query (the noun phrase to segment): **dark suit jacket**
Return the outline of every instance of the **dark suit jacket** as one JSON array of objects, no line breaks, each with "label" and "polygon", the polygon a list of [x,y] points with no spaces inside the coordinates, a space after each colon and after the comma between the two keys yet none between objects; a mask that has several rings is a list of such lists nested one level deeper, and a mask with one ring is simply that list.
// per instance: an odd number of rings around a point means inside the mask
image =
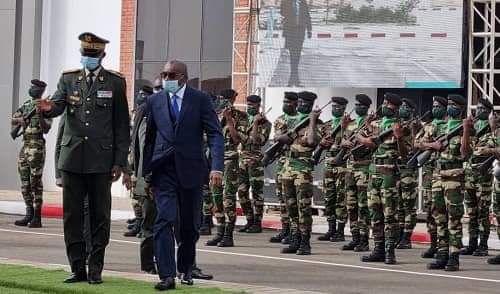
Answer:
[{"label": "dark suit jacket", "polygon": [[153,173],[164,164],[166,160],[172,156],[175,160],[177,174],[182,187],[187,189],[202,186],[206,179],[207,171],[207,164],[204,153],[203,133],[206,133],[212,158],[211,170],[224,171],[224,141],[220,125],[209,96],[199,91],[187,86],[184,95],[179,119],[176,123],[170,108],[170,97],[163,91],[149,97],[146,102],[146,114],[148,122],[144,155],[144,174]]},{"label": "dark suit jacket", "polygon": [[305,37],[305,31],[311,31],[312,29],[311,19],[308,5],[305,0],[300,0],[300,5],[299,24],[296,23],[296,12],[294,6],[294,0],[281,0],[281,15],[284,17],[283,22],[283,38],[292,38],[303,41]]}]

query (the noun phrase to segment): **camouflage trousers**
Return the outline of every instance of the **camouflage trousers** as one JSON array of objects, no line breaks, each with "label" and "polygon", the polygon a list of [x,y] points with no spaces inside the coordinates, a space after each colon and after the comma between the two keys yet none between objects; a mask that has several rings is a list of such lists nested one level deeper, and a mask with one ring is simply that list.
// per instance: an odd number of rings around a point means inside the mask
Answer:
[{"label": "camouflage trousers", "polygon": [[434,168],[430,166],[424,166],[422,170],[423,174],[422,179],[422,188],[423,188],[422,192],[424,204],[424,210],[426,213],[426,224],[428,233],[432,235],[437,233],[437,226],[434,218],[432,214],[432,204],[433,200],[432,195],[432,185],[434,178],[438,176],[433,174],[434,172]]},{"label": "camouflage trousers", "polygon": [[418,194],[417,190],[418,186],[418,171],[413,169],[408,169],[404,168],[400,168],[399,195],[399,203],[396,214],[400,229],[406,233],[412,233],[416,225],[417,221],[416,202],[417,202]]},{"label": "camouflage trousers", "polygon": [[345,174],[346,201],[351,233],[353,235],[369,236],[369,228],[371,223],[369,210],[368,207],[368,197],[367,193],[369,178],[369,174],[368,165],[364,166],[358,166],[350,168],[351,171]]},{"label": "camouflage trousers", "polygon": [[210,189],[208,184],[204,184],[202,188],[203,198],[203,215],[208,216],[212,216],[213,214],[214,205],[214,201],[212,193],[212,190]]},{"label": "camouflage trousers", "polygon": [[465,200],[466,210],[469,217],[469,224],[468,226],[469,238],[475,238],[479,237],[485,240],[489,239],[490,228],[489,212],[492,200],[493,182],[493,177],[491,174],[484,176],[478,174],[471,170],[466,170],[465,195]]},{"label": "camouflage trousers", "polygon": [[18,162],[18,170],[21,182],[21,191],[26,207],[41,207],[43,202],[43,184],[42,179],[46,153],[44,141],[34,141],[32,142],[25,142],[19,153]]},{"label": "camouflage trousers", "polygon": [[[248,221],[261,221],[263,216],[264,200],[263,190],[264,184],[264,169],[260,160],[256,160],[252,158],[248,158],[240,157],[238,176],[239,175],[238,197],[240,205]],[[249,196],[250,191],[250,187],[252,192],[252,201]]]},{"label": "camouflage trousers", "polygon": [[494,182],[494,191],[493,195],[494,199],[493,204],[493,212],[495,213],[497,222],[497,233],[499,240],[500,238],[500,183],[499,181],[495,179]]},{"label": "camouflage trousers", "polygon": [[310,158],[304,159],[299,159],[289,158],[284,166],[285,172],[282,178],[283,190],[287,202],[287,206],[292,230],[298,229],[301,233],[309,234],[312,230],[312,221],[313,223],[312,212],[313,186],[313,167]]},{"label": "camouflage trousers", "polygon": [[399,198],[397,186],[398,185],[399,175],[396,167],[378,166],[372,164],[370,167],[370,176],[368,186],[368,207],[370,211],[374,241],[378,241],[395,242],[399,232],[399,226],[396,220],[396,213]]},{"label": "camouflage trousers", "polygon": [[233,158],[225,158],[224,163],[224,171],[223,188],[219,187],[213,187],[212,192],[214,203],[215,213],[214,213],[218,223],[222,224],[226,223],[235,225],[237,217],[236,210],[236,195],[238,187],[238,156]]},{"label": "camouflage trousers", "polygon": [[283,185],[281,177],[282,176],[278,174],[276,177],[275,183],[276,187],[276,194],[279,202],[280,208],[280,219],[282,226],[284,225],[288,225],[290,222],[287,206],[285,196],[283,192]]},{"label": "camouflage trousers", "polygon": [[334,157],[327,157],[325,160],[324,172],[323,181],[323,188],[325,209],[324,213],[328,221],[333,221],[337,219],[337,212],[339,215],[340,222],[346,223],[345,192],[345,181],[344,172],[340,169],[334,166],[333,163]]},{"label": "camouflage trousers", "polygon": [[462,231],[462,219],[464,212],[464,195],[463,191],[464,185],[464,179],[463,170],[444,170],[440,171],[439,176],[433,181],[432,192],[433,197],[432,214],[437,224],[438,244],[438,250],[452,253],[459,252],[463,246],[462,241],[463,232]]}]

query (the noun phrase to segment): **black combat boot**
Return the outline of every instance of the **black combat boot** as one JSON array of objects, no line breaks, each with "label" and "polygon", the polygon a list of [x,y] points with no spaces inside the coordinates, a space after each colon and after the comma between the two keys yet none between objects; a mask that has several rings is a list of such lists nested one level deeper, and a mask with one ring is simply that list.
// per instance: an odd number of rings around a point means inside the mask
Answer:
[{"label": "black combat boot", "polygon": [[411,233],[405,232],[404,232],[397,247],[397,249],[412,249],[411,237]]},{"label": "black combat boot", "polygon": [[281,244],[285,245],[289,245],[291,241],[291,232],[283,238],[281,242]]},{"label": "black combat boot", "polygon": [[398,237],[395,244],[396,244],[397,247],[403,239],[404,231],[404,227],[399,227],[398,233]]},{"label": "black combat boot", "polygon": [[203,216],[202,225],[200,226],[199,233],[201,236],[211,235],[211,228],[212,216],[210,215],[205,215]]},{"label": "black combat boot", "polygon": [[341,250],[348,251],[352,251],[358,245],[360,241],[360,237],[359,232],[353,232],[352,235],[352,239],[349,243],[342,246]]},{"label": "black combat boot", "polygon": [[132,219],[127,219],[126,222],[128,225],[131,224],[135,223],[135,218],[130,218]]},{"label": "black combat boot", "polygon": [[486,237],[482,237],[479,244],[478,248],[476,249],[472,255],[475,256],[488,256],[488,238]]},{"label": "black combat boot", "polygon": [[246,233],[248,229],[252,226],[253,222],[254,222],[253,219],[247,219],[247,223],[242,227],[239,230],[238,228],[238,232],[242,233]]},{"label": "black combat boot", "polygon": [[331,236],[330,241],[333,242],[344,242],[345,240],[344,232],[345,224],[346,223],[339,223],[338,226],[337,230],[335,234]]},{"label": "black combat boot", "polygon": [[385,255],[385,259],[384,263],[390,265],[396,264],[395,249],[395,241],[391,240],[392,241],[387,241]]},{"label": "black combat boot", "polygon": [[290,235],[290,242],[287,247],[285,247],[281,249],[281,253],[288,254],[296,254],[300,246],[301,240],[301,236],[300,232],[294,230]]},{"label": "black combat boot", "polygon": [[218,226],[217,227],[217,232],[214,238],[206,242],[206,246],[217,246],[222,239],[224,235],[225,230],[225,226],[226,225],[222,224]]},{"label": "black combat boot", "polygon": [[476,237],[471,237],[473,238],[469,238],[469,241],[468,246],[464,247],[460,252],[461,255],[472,255],[476,250],[478,247],[478,238]]},{"label": "black combat boot", "polygon": [[279,231],[278,234],[277,234],[273,236],[269,239],[269,242],[274,243],[281,243],[284,238],[290,235],[290,225],[288,224],[282,224],[282,230]]},{"label": "black combat boot", "polygon": [[436,257],[435,261],[431,262],[432,263],[427,264],[427,269],[433,270],[444,269],[447,265],[449,257],[449,255],[448,251],[439,251],[436,253]]},{"label": "black combat boot", "polygon": [[22,219],[18,220],[16,220],[14,224],[17,226],[27,226],[33,218],[34,213],[34,209],[31,205],[30,207],[26,207],[26,214]]},{"label": "black combat boot", "polygon": [[31,228],[40,228],[42,227],[41,216],[41,206],[34,208],[34,212],[32,220],[29,222],[28,227]]},{"label": "black combat boot", "polygon": [[430,247],[420,255],[423,258],[434,258],[434,256],[437,252],[437,234],[431,234],[431,240]]},{"label": "black combat boot", "polygon": [[298,255],[311,255],[311,250],[310,241],[311,233],[309,232],[305,233],[302,233],[301,236],[301,241],[298,249],[296,253]]},{"label": "black combat boot", "polygon": [[317,240],[322,241],[330,241],[331,237],[336,234],[336,220],[334,219],[328,221],[328,230],[325,234],[321,235],[317,238]]},{"label": "black combat boot", "polygon": [[222,239],[217,246],[220,247],[234,247],[233,233],[234,231],[234,224],[227,224],[225,230],[224,234]]},{"label": "black combat boot", "polygon": [[141,218],[137,217],[135,222],[132,228],[123,234],[123,236],[128,237],[136,237],[141,231],[142,224],[143,222],[143,218]]},{"label": "black combat boot", "polygon": [[362,256],[361,259],[362,262],[384,262],[385,260],[385,254],[384,241],[375,241],[374,249],[373,250],[371,254],[366,256]]},{"label": "black combat boot", "polygon": [[500,265],[500,255],[498,255],[494,257],[488,259],[487,262],[489,264],[496,265]]},{"label": "black combat boot", "polygon": [[449,255],[449,258],[445,268],[445,271],[459,271],[459,257],[460,253],[458,252],[454,252]]},{"label": "black combat boot", "polygon": [[368,235],[361,235],[360,238],[360,240],[358,244],[354,249],[355,252],[364,252],[369,251],[369,244]]},{"label": "black combat boot", "polygon": [[262,233],[262,224],[261,220],[255,220],[253,224],[247,229],[247,233]]}]

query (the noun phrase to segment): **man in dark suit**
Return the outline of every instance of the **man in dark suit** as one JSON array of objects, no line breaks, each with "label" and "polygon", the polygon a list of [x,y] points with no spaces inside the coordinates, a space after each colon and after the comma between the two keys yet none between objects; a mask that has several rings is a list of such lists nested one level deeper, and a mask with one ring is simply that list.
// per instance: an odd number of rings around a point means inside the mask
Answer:
[{"label": "man in dark suit", "polygon": [[308,5],[305,0],[281,0],[281,14],[283,17],[283,36],[285,39],[285,48],[289,51],[290,59],[290,76],[288,86],[301,86],[298,72],[302,49],[306,31],[307,29],[307,36],[310,40],[312,36],[312,27],[310,14]]},{"label": "man in dark suit", "polygon": [[144,171],[157,207],[157,216],[154,229],[155,252],[161,281],[154,287],[159,290],[174,289],[176,272],[174,227],[179,213],[179,234],[177,258],[177,270],[182,276],[182,281],[192,285],[192,267],[195,257],[195,245],[199,235],[198,231],[201,219],[202,186],[206,179],[208,167],[203,152],[203,133],[207,133],[212,159],[211,170],[209,176],[211,185],[221,185],[223,167],[223,139],[220,125],[209,96],[186,85],[188,78],[187,66],[179,61],[171,61],[165,65],[162,75],[164,91],[150,96],[146,103],[146,112],[148,123],[144,153]]}]

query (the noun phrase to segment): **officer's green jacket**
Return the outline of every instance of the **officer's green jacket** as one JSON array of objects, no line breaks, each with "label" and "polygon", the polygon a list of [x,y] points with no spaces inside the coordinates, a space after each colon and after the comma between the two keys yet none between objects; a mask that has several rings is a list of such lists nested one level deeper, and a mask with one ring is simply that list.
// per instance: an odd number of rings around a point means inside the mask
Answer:
[{"label": "officer's green jacket", "polygon": [[110,172],[113,166],[127,167],[127,156],[130,143],[129,113],[126,95],[126,81],[121,74],[101,68],[90,89],[87,86],[84,69],[65,72],[60,79],[56,91],[53,96],[54,107],[51,112],[44,114],[48,117],[57,117],[66,111],[64,132],[61,141],[61,148],[58,160],[58,168],[63,171],[86,174]]}]

